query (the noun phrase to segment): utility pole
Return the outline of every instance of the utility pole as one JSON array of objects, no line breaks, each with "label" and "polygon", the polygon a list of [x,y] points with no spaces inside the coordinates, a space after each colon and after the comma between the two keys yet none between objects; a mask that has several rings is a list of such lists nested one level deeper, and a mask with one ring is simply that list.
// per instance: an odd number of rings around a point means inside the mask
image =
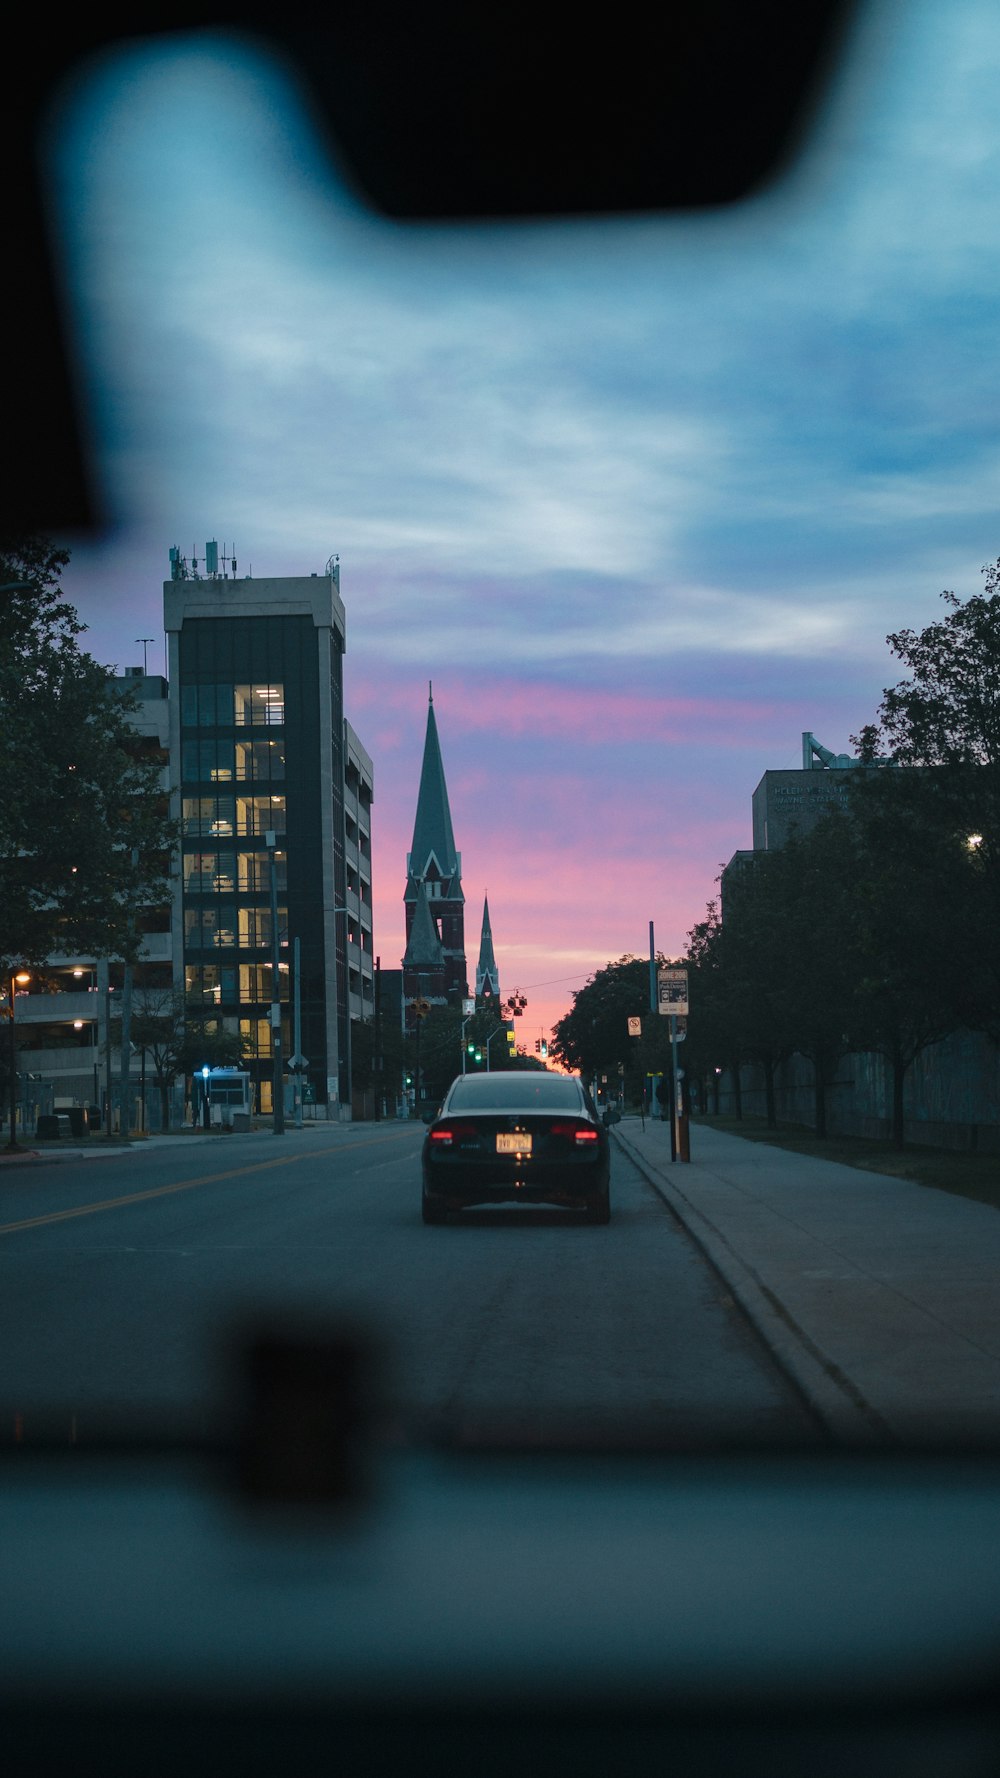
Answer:
[{"label": "utility pole", "polygon": [[[654,1014],[659,1011],[656,957],[654,935],[654,922],[649,920],[649,975],[650,1009]],[[675,1162],[677,1157],[674,1106],[674,1098],[676,1074],[676,1067],[674,1067],[674,1079],[671,1084],[670,1102],[668,1107],[671,1139],[671,1161]],[[653,1097],[657,1090],[657,1083],[662,1082],[665,1077],[653,1074],[650,1078],[650,1107],[651,1115]]]}]

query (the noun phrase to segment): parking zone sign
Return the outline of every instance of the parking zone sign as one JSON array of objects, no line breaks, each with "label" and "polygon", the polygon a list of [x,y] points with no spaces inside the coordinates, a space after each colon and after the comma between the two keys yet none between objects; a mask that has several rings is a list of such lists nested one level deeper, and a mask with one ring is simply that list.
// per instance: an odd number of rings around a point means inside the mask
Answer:
[{"label": "parking zone sign", "polygon": [[688,993],[688,972],[686,968],[672,967],[660,967],[657,972],[658,1010],[660,1014],[686,1018],[689,1012]]}]

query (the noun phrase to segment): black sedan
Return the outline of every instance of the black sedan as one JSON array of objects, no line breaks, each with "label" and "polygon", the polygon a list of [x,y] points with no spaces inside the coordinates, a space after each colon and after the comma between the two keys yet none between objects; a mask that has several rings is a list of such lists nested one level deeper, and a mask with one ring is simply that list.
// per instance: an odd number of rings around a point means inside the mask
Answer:
[{"label": "black sedan", "polygon": [[424,1223],[441,1223],[449,1212],[473,1205],[501,1202],[543,1202],[586,1211],[589,1221],[606,1224],[610,1216],[609,1181],[609,1138],[578,1078],[546,1072],[513,1071],[467,1075],[452,1082],[436,1118],[429,1124],[422,1151]]}]

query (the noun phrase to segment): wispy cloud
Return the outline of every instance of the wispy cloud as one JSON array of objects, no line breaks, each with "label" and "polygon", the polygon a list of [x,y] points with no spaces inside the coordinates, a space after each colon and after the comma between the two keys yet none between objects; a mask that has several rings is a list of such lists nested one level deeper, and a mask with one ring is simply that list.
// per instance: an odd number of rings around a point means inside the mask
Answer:
[{"label": "wispy cloud", "polygon": [[794,764],[803,727],[842,747],[895,676],[883,642],[888,630],[931,620],[942,587],[978,591],[980,564],[999,555],[1000,245],[998,238],[1000,18],[991,0],[873,2],[858,12],[853,49],[800,165],[771,193],[722,216],[461,231],[392,229],[364,216],[331,171],[290,86],[249,47],[206,35],[109,56],[63,109],[65,133],[52,152],[85,364],[117,530],[107,544],[79,549],[68,578],[99,657],[128,665],[135,633],[158,634],[166,547],[224,535],[257,574],[308,574],[339,550],[348,612],[347,707],[376,759],[376,896],[387,956],[400,942],[402,866],[412,821],[428,677],[440,688],[442,733],[471,896],[496,887],[500,952],[520,974],[547,958],[587,968],[637,946],[653,914],[674,949],[711,892],[719,863],[748,838],[750,791],[766,766]]}]

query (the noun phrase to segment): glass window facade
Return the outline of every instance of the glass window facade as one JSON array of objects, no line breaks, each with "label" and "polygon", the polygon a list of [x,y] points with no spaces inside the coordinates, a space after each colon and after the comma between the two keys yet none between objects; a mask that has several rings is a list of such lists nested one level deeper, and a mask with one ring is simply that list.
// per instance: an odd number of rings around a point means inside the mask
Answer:
[{"label": "glass window facade", "polygon": [[333,630],[328,719],[321,714],[319,634],[310,615],[278,615],[185,619],[179,634],[180,739],[184,961],[186,991],[194,1001],[211,1004],[244,1035],[255,1080],[257,1110],[270,1106],[272,967],[271,857],[264,836],[277,835],[274,871],[281,962],[277,997],[283,1007],[284,1056],[291,1056],[294,1002],[293,941],[298,938],[301,962],[298,987],[302,1050],[310,1059],[310,1076],[319,1104],[327,1097],[326,995],[328,978],[336,969],[340,1057],[346,1056],[346,957],[343,953],[343,921],[334,921],[339,956],[326,957],[323,915],[324,875],[339,907],[347,900],[344,852],[342,640]]}]

